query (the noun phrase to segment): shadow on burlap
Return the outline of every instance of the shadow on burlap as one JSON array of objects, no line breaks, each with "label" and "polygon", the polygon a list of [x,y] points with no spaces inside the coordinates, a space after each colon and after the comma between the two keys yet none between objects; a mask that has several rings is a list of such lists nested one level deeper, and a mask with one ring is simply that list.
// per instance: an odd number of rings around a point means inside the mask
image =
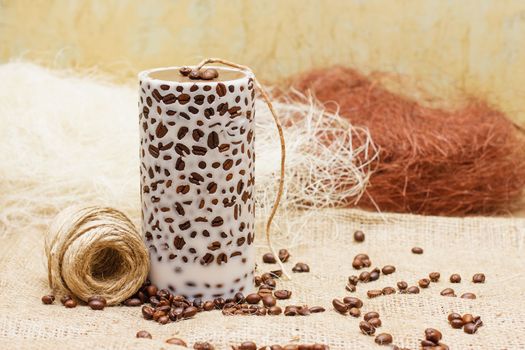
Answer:
[{"label": "shadow on burlap", "polygon": [[[355,295],[364,300],[363,312],[375,310],[380,313],[384,325],[377,331],[392,333],[396,345],[417,349],[425,328],[433,327],[443,331],[443,341],[453,349],[525,349],[525,277],[524,273],[525,219],[468,218],[464,219],[425,217],[405,215],[380,215],[348,210],[324,210],[305,214],[302,230],[295,235],[278,240],[279,245],[289,243],[292,257],[286,265],[289,270],[298,261],[309,263],[311,273],[292,275],[293,281],[278,283],[278,288],[292,289],[294,298],[278,305],[295,304],[320,305],[326,307],[327,312],[303,317],[267,316],[223,316],[220,311],[200,313],[193,319],[162,326],[142,318],[140,308],[114,307],[96,312],[85,306],[67,310],[57,302],[50,306],[41,305],[40,297],[48,292],[41,232],[9,232],[2,238],[0,262],[0,342],[3,348],[66,349],[165,349],[178,347],[165,344],[164,339],[175,336],[186,340],[190,346],[196,341],[210,341],[220,350],[247,340],[254,340],[259,345],[319,342],[329,344],[331,349],[380,349],[370,337],[361,334],[358,328],[359,319],[337,314],[331,306],[331,299],[351,294],[344,289],[348,276],[355,273],[350,263],[354,255],[363,252],[368,253],[374,266],[395,265],[397,272],[366,285],[360,284]],[[413,285],[433,271],[441,271],[442,279],[417,295],[391,295],[370,299],[366,297],[366,290],[395,285],[397,281],[404,280]],[[447,315],[451,312],[479,314],[485,325],[473,336],[448,326]],[[439,296],[439,291],[450,286],[460,295],[465,292],[474,292],[479,298],[472,300]],[[366,232],[366,241],[360,244],[353,242],[351,233],[358,228]],[[472,284],[471,276],[481,271],[487,275],[486,284]],[[153,336],[153,340],[134,338],[137,330],[148,330]],[[450,284],[447,277],[452,273],[459,273],[464,278],[460,284]],[[410,252],[412,246],[422,246],[425,250],[424,255],[415,255]],[[276,265],[263,264],[259,259],[259,272],[275,269]],[[259,253],[267,252],[263,242],[259,239]]]}]

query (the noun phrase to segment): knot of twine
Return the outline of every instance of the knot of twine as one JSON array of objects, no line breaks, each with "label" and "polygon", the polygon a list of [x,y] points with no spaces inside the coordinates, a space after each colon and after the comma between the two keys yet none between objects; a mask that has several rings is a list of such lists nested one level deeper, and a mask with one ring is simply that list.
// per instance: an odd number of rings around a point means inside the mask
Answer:
[{"label": "knot of twine", "polygon": [[59,213],[51,225],[46,240],[45,249],[48,265],[48,274],[49,284],[53,291],[60,294],[71,293],[80,300],[87,301],[90,296],[97,295],[104,297],[109,305],[118,304],[134,294],[146,279],[149,271],[149,255],[140,235],[128,217],[120,211],[107,207],[94,207],[85,208],[73,207],[68,208]]}]

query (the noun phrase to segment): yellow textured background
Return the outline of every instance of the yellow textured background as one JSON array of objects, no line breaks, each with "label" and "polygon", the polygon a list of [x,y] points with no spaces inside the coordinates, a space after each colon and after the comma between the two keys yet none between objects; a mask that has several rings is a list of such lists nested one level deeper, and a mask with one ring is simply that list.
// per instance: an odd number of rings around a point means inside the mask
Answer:
[{"label": "yellow textured background", "polygon": [[434,93],[447,95],[453,89],[487,98],[505,110],[515,120],[525,123],[525,1],[481,0],[442,1],[438,0],[382,0],[312,1],[304,0],[224,1],[194,0],[121,1],[117,0],[83,1],[78,0],[18,1],[0,1],[0,61],[16,58],[32,59],[56,67],[95,68],[110,73],[119,81],[135,79],[137,71],[147,67],[195,63],[205,56],[218,56],[251,66],[260,77],[267,81],[274,81],[281,77],[323,64],[340,63],[356,66],[366,71],[375,70],[398,72],[424,82]]}]

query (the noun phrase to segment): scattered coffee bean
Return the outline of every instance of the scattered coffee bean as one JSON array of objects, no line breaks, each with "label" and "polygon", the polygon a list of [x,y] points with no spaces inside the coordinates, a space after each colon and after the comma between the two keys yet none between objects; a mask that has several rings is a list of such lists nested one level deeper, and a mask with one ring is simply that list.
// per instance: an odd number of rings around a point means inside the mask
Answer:
[{"label": "scattered coffee bean", "polygon": [[356,297],[355,297],[348,296],[343,298],[343,302],[349,306],[350,307],[362,308],[363,304],[362,300]]},{"label": "scattered coffee bean", "polygon": [[371,272],[370,273],[370,278],[369,280],[370,282],[378,280],[380,276],[380,272],[378,268],[376,268]]},{"label": "scattered coffee bean", "polygon": [[295,306],[293,305],[289,305],[285,307],[284,314],[286,316],[296,316],[298,313],[298,308]]},{"label": "scattered coffee bean", "polygon": [[358,270],[364,267],[369,267],[371,266],[371,262],[368,255],[366,254],[364,254],[360,253],[362,254],[357,254],[354,258],[352,264],[353,268],[357,269]]},{"label": "scattered coffee bean", "polygon": [[271,253],[267,253],[263,255],[262,259],[264,263],[273,264],[275,264],[277,262],[273,254]]},{"label": "scattered coffee bean", "polygon": [[325,308],[321,306],[312,306],[314,307],[310,307],[309,312],[312,313],[320,313],[325,312]]},{"label": "scattered coffee bean", "polygon": [[366,292],[368,293],[367,294],[368,298],[373,298],[378,297],[382,295],[384,295],[383,294],[382,290],[370,290]]},{"label": "scattered coffee bean", "polygon": [[338,313],[344,314],[348,311],[349,307],[348,305],[338,299],[333,299],[332,304]]},{"label": "scattered coffee bean", "polygon": [[478,326],[476,324],[472,323],[465,323],[463,327],[464,332],[468,334],[473,334],[477,332]]},{"label": "scattered coffee bean", "polygon": [[369,320],[374,318],[378,318],[380,317],[379,313],[378,313],[374,311],[370,311],[372,312],[368,312],[364,315],[364,319],[365,321],[369,321]]},{"label": "scattered coffee bean", "polygon": [[419,294],[420,290],[417,286],[412,286],[410,287],[406,290],[408,294]]},{"label": "scattered coffee bean", "polygon": [[395,294],[396,292],[396,290],[392,287],[384,287],[382,290],[383,295],[388,295]]},{"label": "scattered coffee bean", "polygon": [[273,306],[268,309],[268,314],[271,315],[279,315],[283,312],[282,311],[281,307],[277,306]]},{"label": "scattered coffee bean", "polygon": [[403,281],[399,281],[398,283],[397,281],[397,286],[399,290],[403,291],[407,289],[408,287],[408,286],[407,282]]},{"label": "scattered coffee bean", "polygon": [[280,299],[278,300],[283,300],[291,298],[292,292],[288,290],[277,290],[273,292],[275,293],[274,294],[275,298]]},{"label": "scattered coffee bean", "polygon": [[367,321],[376,328],[377,328],[381,327],[382,323],[380,319],[381,318],[371,318],[371,319]]},{"label": "scattered coffee bean", "polygon": [[191,73],[192,69],[191,67],[185,66],[179,69],[180,74],[184,76],[188,76]]},{"label": "scattered coffee bean", "polygon": [[425,333],[425,339],[434,343],[435,344],[439,343],[440,340],[441,342],[442,337],[442,333],[439,331],[433,328],[427,328],[424,333]]},{"label": "scattered coffee bean", "polygon": [[149,320],[153,319],[153,315],[155,311],[153,307],[145,305],[145,306],[142,307],[142,314],[144,318],[145,319]]},{"label": "scattered coffee bean", "polygon": [[430,280],[426,278],[422,278],[424,279],[420,279],[418,282],[419,287],[424,288],[428,288],[428,287],[430,284]]},{"label": "scattered coffee bean", "polygon": [[366,282],[365,283],[370,281],[370,273],[366,271],[362,272],[359,276],[359,280],[362,282]]},{"label": "scattered coffee bean", "polygon": [[476,295],[473,293],[465,293],[461,295],[461,298],[468,299],[476,299]]},{"label": "scattered coffee bean", "polygon": [[165,342],[172,345],[178,345],[183,347],[187,347],[187,345],[185,341],[179,338],[170,338],[165,341]]},{"label": "scattered coffee bean", "polygon": [[130,307],[136,307],[142,305],[142,303],[140,299],[138,298],[128,298],[130,299],[126,299],[123,303],[123,305]]},{"label": "scattered coffee bean", "polygon": [[348,283],[345,287],[346,290],[350,292],[355,292],[356,290],[356,286],[352,284]]},{"label": "scattered coffee bean", "polygon": [[396,270],[395,266],[389,265],[387,265],[383,267],[381,271],[382,271],[383,274],[388,275],[394,273]]},{"label": "scattered coffee bean", "polygon": [[354,285],[354,286],[358,284],[359,280],[358,276],[354,275],[350,276],[349,275],[348,282],[348,283]]},{"label": "scattered coffee bean", "polygon": [[454,290],[451,288],[446,288],[439,293],[443,296],[453,297],[456,297]]},{"label": "scattered coffee bean", "polygon": [[371,336],[372,335],[375,333],[375,327],[370,324],[370,323],[366,321],[362,321],[359,323],[359,327],[361,331],[363,334]]},{"label": "scattered coffee bean", "polygon": [[456,313],[450,313],[447,318],[450,323],[453,320],[458,319],[462,319],[462,316],[460,314]]},{"label": "scattered coffee bean", "polygon": [[203,310],[206,311],[210,311],[215,309],[215,305],[213,301],[207,301],[205,302],[204,302],[203,306]]},{"label": "scattered coffee bean", "polygon": [[461,276],[458,274],[452,274],[450,277],[450,282],[453,283],[460,283],[461,281]]},{"label": "scattered coffee bean", "polygon": [[67,308],[75,308],[77,306],[77,302],[73,299],[69,299],[64,302],[64,306]]},{"label": "scattered coffee bean", "polygon": [[431,282],[438,282],[438,281],[440,277],[440,273],[438,272],[432,272],[429,274],[429,278]]},{"label": "scattered coffee bean", "polygon": [[148,285],[145,290],[148,297],[151,297],[156,296],[157,292],[158,292],[158,288],[154,285]]},{"label": "scattered coffee bean", "polygon": [[144,330],[140,331],[139,330],[136,334],[136,338],[143,338],[152,339],[152,335],[148,332]]},{"label": "scattered coffee bean", "polygon": [[278,256],[282,263],[287,262],[290,257],[290,254],[287,249],[280,249],[278,253]]},{"label": "scattered coffee bean", "polygon": [[102,310],[105,308],[106,304],[106,303],[99,299],[94,299],[89,301],[88,302],[88,306],[93,310]]},{"label": "scattered coffee bean", "polygon": [[473,283],[484,283],[485,281],[485,275],[482,273],[476,273],[478,274],[474,274],[472,279]]},{"label": "scattered coffee bean", "polygon": [[423,252],[424,252],[422,248],[418,247],[413,247],[411,251],[412,251],[413,254],[423,254]]},{"label": "scattered coffee bean", "polygon": [[48,305],[53,303],[55,299],[55,296],[53,295],[44,295],[41,299],[42,303]]},{"label": "scattered coffee bean", "polygon": [[463,324],[472,323],[474,322],[474,316],[471,314],[464,314],[462,317],[462,321],[465,323]]},{"label": "scattered coffee bean", "polygon": [[207,342],[196,342],[193,348],[196,350],[213,350],[215,349],[213,345]]},{"label": "scattered coffee bean", "polygon": [[393,339],[391,335],[387,333],[382,333],[378,335],[377,335],[375,339],[375,342],[380,345],[387,345],[392,343]]},{"label": "scattered coffee bean", "polygon": [[354,232],[354,240],[357,242],[363,242],[365,240],[365,236],[364,232],[358,230]]},{"label": "scattered coffee bean", "polygon": [[452,327],[453,328],[458,329],[463,327],[464,323],[462,320],[463,319],[455,319],[449,322]]},{"label": "scattered coffee bean", "polygon": [[353,307],[349,309],[349,315],[350,315],[357,318],[358,317],[360,316],[361,312],[359,308]]},{"label": "scattered coffee bean", "polygon": [[65,305],[65,302],[73,298],[68,294],[64,295],[63,295],[60,300],[63,305]]},{"label": "scattered coffee bean", "polygon": [[257,350],[257,346],[256,343],[249,341],[245,342],[244,341],[241,345],[237,346],[232,346],[232,350]]},{"label": "scattered coffee bean", "polygon": [[292,269],[293,272],[300,273],[310,272],[310,269],[308,265],[304,263],[300,262],[298,262]]},{"label": "scattered coffee bean", "polygon": [[248,304],[258,304],[261,300],[262,299],[261,296],[255,293],[250,293],[252,294],[247,295],[245,299]]},{"label": "scattered coffee bean", "polygon": [[169,323],[170,320],[168,316],[162,316],[158,318],[157,322],[164,325],[168,323]]},{"label": "scattered coffee bean", "polygon": [[268,295],[263,298],[262,299],[263,305],[268,308],[276,305],[276,300],[273,296],[269,295]]}]

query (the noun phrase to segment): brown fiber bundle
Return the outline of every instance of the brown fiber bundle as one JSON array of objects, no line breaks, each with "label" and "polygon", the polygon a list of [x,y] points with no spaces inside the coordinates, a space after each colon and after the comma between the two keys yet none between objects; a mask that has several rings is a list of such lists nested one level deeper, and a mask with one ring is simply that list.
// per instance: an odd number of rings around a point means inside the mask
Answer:
[{"label": "brown fiber bundle", "polygon": [[450,110],[424,106],[416,100],[391,92],[378,81],[355,70],[342,67],[333,67],[308,72],[296,78],[292,83],[295,88],[303,92],[311,91],[331,111],[339,109],[340,114],[354,124],[368,127],[373,140],[380,148],[380,160],[377,170],[372,174],[367,192],[357,205],[362,207],[375,208],[374,202],[380,210],[438,215],[498,214],[514,210],[521,200],[525,183],[525,141],[511,121],[502,113],[481,100],[468,99],[461,107]]}]

